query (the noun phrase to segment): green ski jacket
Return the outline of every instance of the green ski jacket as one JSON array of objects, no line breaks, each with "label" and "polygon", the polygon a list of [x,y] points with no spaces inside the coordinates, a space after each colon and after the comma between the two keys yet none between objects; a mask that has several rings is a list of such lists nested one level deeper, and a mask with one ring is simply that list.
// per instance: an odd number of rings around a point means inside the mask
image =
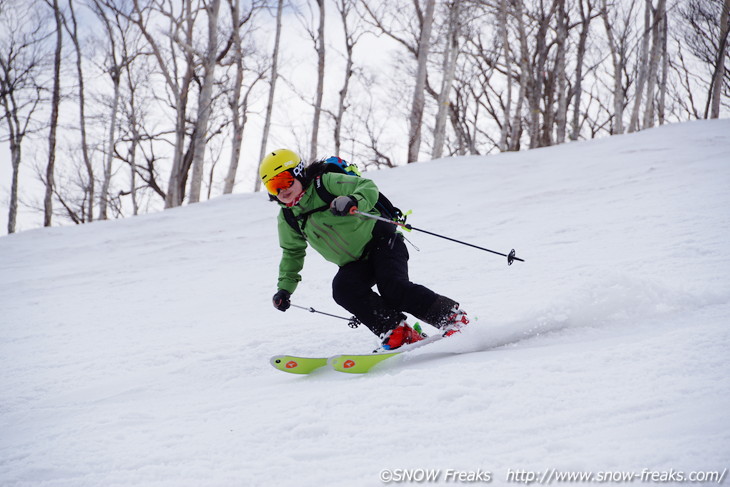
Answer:
[{"label": "green ski jacket", "polygon": [[[300,273],[303,267],[307,245],[310,245],[327,260],[339,266],[358,260],[363,256],[366,246],[373,237],[373,231],[376,221],[365,217],[357,216],[335,216],[328,209],[310,214],[301,225],[304,238],[287,223],[281,210],[278,216],[278,232],[282,255],[279,268],[278,288],[293,293],[301,279]],[[380,215],[374,207],[378,200],[379,190],[373,181],[365,178],[336,173],[326,173],[321,176],[321,181],[325,189],[335,196],[352,196],[356,199],[359,211]],[[291,208],[296,217],[327,205],[318,195],[313,183],[308,185],[299,203]]]}]

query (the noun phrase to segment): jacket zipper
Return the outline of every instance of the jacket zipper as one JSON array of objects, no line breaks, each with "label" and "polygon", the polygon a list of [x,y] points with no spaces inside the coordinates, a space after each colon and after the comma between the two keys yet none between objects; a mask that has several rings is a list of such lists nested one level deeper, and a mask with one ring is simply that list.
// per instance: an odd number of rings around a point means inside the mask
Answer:
[{"label": "jacket zipper", "polygon": [[330,242],[319,234],[320,233],[314,232],[313,233],[314,235],[326,245],[331,250],[337,254],[340,254],[339,250],[332,246]]},{"label": "jacket zipper", "polygon": [[[322,225],[330,230],[333,236],[337,238],[341,241],[345,249],[349,245],[348,243],[340,233],[331,225],[326,223],[322,223]],[[335,238],[332,239],[335,240]]]},{"label": "jacket zipper", "polygon": [[[348,251],[345,246],[339,243],[335,238],[336,235],[347,246],[347,242],[334,230],[332,226],[324,224],[326,227],[330,228],[332,232],[327,231],[326,229],[316,223],[317,222],[312,221],[311,223],[315,228],[323,233],[327,236],[329,240],[320,237],[332,250],[338,253],[343,253],[348,256],[354,260],[358,259]],[[333,247],[333,245],[337,247],[337,249]]]}]

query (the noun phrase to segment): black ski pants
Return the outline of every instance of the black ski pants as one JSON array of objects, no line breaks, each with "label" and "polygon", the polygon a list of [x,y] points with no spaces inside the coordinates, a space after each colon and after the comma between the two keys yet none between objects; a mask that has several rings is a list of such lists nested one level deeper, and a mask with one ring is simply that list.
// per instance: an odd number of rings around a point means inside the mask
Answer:
[{"label": "black ski pants", "polygon": [[[411,282],[408,273],[408,263],[409,255],[402,234],[393,233],[389,235],[374,237],[366,256],[354,262],[341,266],[333,281],[333,297],[336,302],[355,316],[374,333],[379,336],[395,327],[405,316],[403,312],[410,313],[418,319],[438,327],[442,325],[452,308],[458,304],[451,299],[441,296],[424,286]],[[373,291],[373,286],[377,286],[379,294]]]}]

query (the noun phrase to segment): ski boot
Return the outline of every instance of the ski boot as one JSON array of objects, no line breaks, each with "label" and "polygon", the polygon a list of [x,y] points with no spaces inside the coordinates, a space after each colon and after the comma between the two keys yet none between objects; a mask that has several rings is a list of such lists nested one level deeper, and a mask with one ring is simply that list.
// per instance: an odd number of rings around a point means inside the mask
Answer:
[{"label": "ski boot", "polygon": [[420,326],[418,323],[413,327],[409,326],[405,321],[402,321],[393,329],[384,334],[381,346],[383,350],[394,350],[404,345],[418,342],[425,338]]},{"label": "ski boot", "polygon": [[444,331],[443,336],[448,337],[460,332],[460,330],[470,323],[466,313],[457,306],[452,309],[441,327]]}]

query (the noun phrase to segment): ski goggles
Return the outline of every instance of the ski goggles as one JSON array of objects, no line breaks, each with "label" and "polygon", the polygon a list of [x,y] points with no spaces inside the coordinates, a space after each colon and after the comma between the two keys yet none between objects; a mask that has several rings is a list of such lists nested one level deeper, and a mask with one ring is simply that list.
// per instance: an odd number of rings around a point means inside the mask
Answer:
[{"label": "ski goggles", "polygon": [[290,188],[293,184],[295,179],[291,171],[287,170],[280,173],[274,176],[270,179],[264,183],[264,185],[269,193],[276,196],[283,190]]}]

